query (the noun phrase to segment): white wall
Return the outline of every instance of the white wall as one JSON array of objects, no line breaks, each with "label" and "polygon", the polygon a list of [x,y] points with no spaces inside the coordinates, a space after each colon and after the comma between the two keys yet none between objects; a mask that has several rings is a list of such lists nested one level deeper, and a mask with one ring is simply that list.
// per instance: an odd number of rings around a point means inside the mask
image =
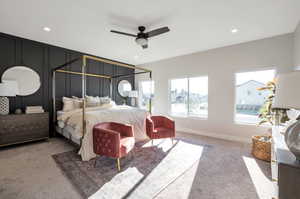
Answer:
[{"label": "white wall", "polygon": [[[235,72],[259,70],[274,68],[279,72],[291,71],[293,68],[293,33],[284,35],[221,48],[211,50],[173,58],[143,65],[143,66],[153,70],[153,79],[155,82],[154,114],[168,114],[168,79],[187,76],[192,76],[209,75],[209,106],[208,119],[182,118],[175,118],[177,129],[188,132],[218,137],[243,141],[250,141],[251,136],[260,133],[265,133],[266,128],[253,125],[249,125],[235,124],[234,119],[235,89]],[[144,77],[138,75],[136,83]]]},{"label": "white wall", "polygon": [[300,21],[295,31],[294,38],[294,62],[296,69],[300,70]]}]

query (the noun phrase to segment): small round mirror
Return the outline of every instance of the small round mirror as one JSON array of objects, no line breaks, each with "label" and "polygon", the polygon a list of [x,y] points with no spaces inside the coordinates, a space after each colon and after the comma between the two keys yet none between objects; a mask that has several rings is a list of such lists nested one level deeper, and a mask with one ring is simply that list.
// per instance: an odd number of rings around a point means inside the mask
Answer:
[{"label": "small round mirror", "polygon": [[132,87],[131,83],[127,80],[121,80],[118,84],[118,92],[120,95],[120,96],[124,97],[128,97],[129,93],[132,89]]},{"label": "small round mirror", "polygon": [[18,86],[18,91],[17,95],[24,96],[30,95],[35,93],[36,92],[37,92],[41,85],[40,78],[39,74],[30,68],[25,66],[15,66],[8,69],[3,73],[2,77],[2,81],[7,80],[12,80],[17,82]]}]

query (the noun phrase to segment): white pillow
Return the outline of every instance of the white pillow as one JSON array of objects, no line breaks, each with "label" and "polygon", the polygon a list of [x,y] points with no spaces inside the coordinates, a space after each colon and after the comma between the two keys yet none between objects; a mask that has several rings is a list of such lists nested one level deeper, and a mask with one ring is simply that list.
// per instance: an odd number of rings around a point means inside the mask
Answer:
[{"label": "white pillow", "polygon": [[110,105],[113,107],[117,105],[116,104],[115,101],[111,100],[109,104]]},{"label": "white pillow", "polygon": [[101,105],[106,104],[110,104],[112,100],[111,101],[111,97],[110,99],[107,95],[106,97],[99,97],[100,103]]},{"label": "white pillow", "polygon": [[95,107],[100,105],[100,101],[99,97],[87,96],[86,99],[86,106],[89,107]]},{"label": "white pillow", "polygon": [[72,98],[75,109],[79,109],[82,108],[83,104],[83,103],[82,99],[75,96],[72,96]]},{"label": "white pillow", "polygon": [[74,110],[75,108],[73,101],[71,98],[63,97],[63,111],[66,112]]},{"label": "white pillow", "polygon": [[101,108],[111,108],[117,105],[115,103],[112,99],[111,102],[107,104],[103,104],[102,103]]}]

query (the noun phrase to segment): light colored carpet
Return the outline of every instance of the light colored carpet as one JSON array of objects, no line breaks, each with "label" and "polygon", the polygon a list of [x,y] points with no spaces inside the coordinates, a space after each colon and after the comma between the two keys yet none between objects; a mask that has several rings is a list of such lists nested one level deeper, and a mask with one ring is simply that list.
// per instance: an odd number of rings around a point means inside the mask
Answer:
[{"label": "light colored carpet", "polygon": [[[250,145],[199,136],[178,133],[178,137],[182,137],[196,141],[201,145],[212,145],[213,147],[208,150],[203,150],[200,160],[195,163],[193,167],[189,169],[181,176],[171,184],[160,192],[156,197],[162,199],[168,198],[177,199],[193,198],[210,199],[270,199],[273,191],[270,176],[270,171],[269,164],[252,158],[250,154]],[[41,142],[18,146],[0,149],[0,198],[11,199],[19,198],[26,199],[54,199],[67,198],[76,199],[81,197],[76,189],[58,167],[51,156],[60,153],[72,150],[73,146],[69,145],[64,139],[55,138],[47,142]],[[155,144],[160,143],[156,140]]]},{"label": "light colored carpet", "polygon": [[7,199],[77,199],[81,198],[80,196],[68,180],[62,173],[60,169],[58,168],[51,155],[62,152],[72,150],[74,147],[64,141],[66,140],[54,138],[47,142],[44,141],[0,149],[0,198]]}]

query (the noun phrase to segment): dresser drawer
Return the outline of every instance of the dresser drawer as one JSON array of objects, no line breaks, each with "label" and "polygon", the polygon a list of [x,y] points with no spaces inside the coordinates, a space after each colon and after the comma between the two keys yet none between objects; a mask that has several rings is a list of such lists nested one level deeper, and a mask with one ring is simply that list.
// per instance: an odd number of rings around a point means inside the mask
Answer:
[{"label": "dresser drawer", "polygon": [[30,114],[14,115],[0,116],[0,145],[6,145],[34,140],[45,138],[49,137],[49,117],[48,113],[38,113],[36,114]]}]

